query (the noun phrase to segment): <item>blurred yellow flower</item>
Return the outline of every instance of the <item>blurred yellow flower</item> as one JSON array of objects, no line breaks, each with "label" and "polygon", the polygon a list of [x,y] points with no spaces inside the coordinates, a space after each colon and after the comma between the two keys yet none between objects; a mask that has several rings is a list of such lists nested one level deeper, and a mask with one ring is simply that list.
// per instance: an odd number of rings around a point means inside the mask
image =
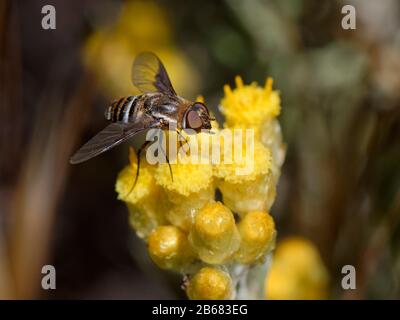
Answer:
[{"label": "blurred yellow flower", "polygon": [[293,237],[280,242],[277,246],[272,265],[269,271],[265,282],[266,296],[267,299],[288,299],[292,300],[303,299],[327,299],[329,277],[328,272],[314,244],[307,240],[299,237]]},{"label": "blurred yellow flower", "polygon": [[102,90],[112,99],[137,93],[131,82],[131,68],[134,57],[141,51],[154,51],[161,59],[165,65],[176,91],[185,96],[191,96],[198,88],[200,80],[198,74],[181,51],[177,49],[172,40],[172,30],[164,9],[153,1],[128,1],[123,4],[121,12],[114,25],[101,27],[89,36],[83,48],[82,54],[84,63],[95,75]]},{"label": "blurred yellow flower", "polygon": [[120,16],[115,25],[115,32],[118,34],[126,34],[126,39],[132,39],[132,45],[135,46],[139,45],[144,46],[154,46],[154,44],[161,46],[163,45],[168,46],[172,40],[172,36],[170,28],[170,24],[163,8],[154,2],[140,0],[142,1],[127,1],[124,7],[122,8]]}]

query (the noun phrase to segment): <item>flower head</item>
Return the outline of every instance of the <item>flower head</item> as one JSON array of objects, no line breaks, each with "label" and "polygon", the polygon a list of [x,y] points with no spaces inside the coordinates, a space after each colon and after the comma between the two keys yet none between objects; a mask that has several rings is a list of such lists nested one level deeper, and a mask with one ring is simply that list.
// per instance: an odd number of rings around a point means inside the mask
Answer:
[{"label": "flower head", "polygon": [[[214,168],[214,174],[219,178],[218,183],[218,187],[222,194],[224,203],[238,214],[243,215],[250,211],[258,210],[263,211],[269,210],[275,197],[275,181],[271,180],[272,159],[270,150],[257,140],[254,143],[252,152],[246,152],[247,155],[239,159],[233,158],[232,163],[222,163]],[[233,148],[241,147],[234,143]]]},{"label": "flower head", "polygon": [[[243,140],[242,145],[232,144],[232,153],[236,154],[235,148],[241,148],[243,151],[242,157],[238,158],[232,155],[232,161],[224,161],[219,165],[214,167],[214,173],[216,177],[220,178],[229,183],[241,183],[245,181],[252,181],[262,175],[269,175],[271,168],[271,153],[269,149],[265,147],[260,141],[254,141],[254,150],[246,150],[250,146]],[[240,131],[235,131],[235,134],[242,132]]]},{"label": "flower head", "polygon": [[134,56],[143,51],[154,51],[161,57],[166,66],[174,86],[180,93],[191,94],[199,83],[198,74],[190,64],[186,56],[175,46],[168,17],[164,9],[154,1],[128,1],[122,6],[120,14],[113,25],[99,26],[88,38],[83,48],[82,54],[83,62],[96,76],[100,86],[104,92],[112,98],[129,95],[135,90],[132,86],[130,72]]},{"label": "flower head", "polygon": [[[134,151],[130,150],[130,165],[123,169],[117,179],[116,188],[119,198],[128,204],[130,222],[137,234],[147,242],[149,256],[161,268],[177,271],[186,274],[186,291],[190,299],[229,299],[240,295],[240,287],[249,283],[244,277],[251,274],[253,266],[262,265],[274,247],[276,234],[274,221],[268,212],[275,198],[276,186],[284,156],[283,145],[276,117],[279,113],[280,105],[278,92],[272,90],[272,80],[268,79],[264,89],[254,84],[244,86],[240,77],[236,77],[237,88],[233,90],[225,86],[225,96],[221,103],[226,120],[222,130],[216,121],[212,122],[212,134],[203,132],[193,134],[183,130],[178,134],[174,131],[168,131],[164,151],[171,163],[148,164],[143,157],[138,182],[132,190],[137,170],[137,159]],[[222,202],[218,194],[216,188],[222,195]]]},{"label": "flower head", "polygon": [[244,85],[240,76],[235,77],[236,87],[233,91],[228,84],[224,86],[225,95],[221,102],[220,109],[226,119],[226,126],[231,127],[258,128],[267,120],[277,117],[280,112],[280,101],[279,92],[272,90],[272,84],[273,82],[271,78],[267,78],[266,82],[264,87],[259,87],[256,83],[252,83],[249,85]]},{"label": "flower head", "polygon": [[213,183],[213,170],[211,164],[204,164],[182,163],[179,162],[175,164],[171,164],[172,178],[171,175],[170,169],[167,163],[163,163],[158,166],[155,172],[155,178],[158,184],[168,191],[175,192],[182,195],[187,196],[191,194],[207,188]]}]

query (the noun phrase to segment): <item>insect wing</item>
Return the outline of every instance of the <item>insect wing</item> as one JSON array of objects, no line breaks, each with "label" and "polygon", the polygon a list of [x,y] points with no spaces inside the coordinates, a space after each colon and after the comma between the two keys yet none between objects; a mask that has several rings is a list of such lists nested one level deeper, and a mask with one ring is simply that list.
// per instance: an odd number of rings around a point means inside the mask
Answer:
[{"label": "insect wing", "polygon": [[101,131],[80,148],[71,158],[70,161],[71,164],[75,164],[83,162],[92,158],[116,146],[151,126],[145,126],[140,123],[131,124],[121,123],[116,122],[109,125]]},{"label": "insect wing", "polygon": [[176,93],[172,85],[166,70],[164,66],[158,57],[154,53],[148,52],[143,52],[138,55],[135,60],[132,67],[132,82],[142,93],[159,92],[176,96]]}]

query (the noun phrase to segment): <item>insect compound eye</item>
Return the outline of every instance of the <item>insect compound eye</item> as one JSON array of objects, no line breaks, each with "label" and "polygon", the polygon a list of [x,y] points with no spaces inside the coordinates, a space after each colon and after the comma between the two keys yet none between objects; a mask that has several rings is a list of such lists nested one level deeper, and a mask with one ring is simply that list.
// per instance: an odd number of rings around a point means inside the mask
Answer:
[{"label": "insect compound eye", "polygon": [[187,115],[186,118],[187,123],[189,128],[196,129],[198,129],[202,127],[202,120],[200,116],[196,111],[192,110],[190,110]]}]

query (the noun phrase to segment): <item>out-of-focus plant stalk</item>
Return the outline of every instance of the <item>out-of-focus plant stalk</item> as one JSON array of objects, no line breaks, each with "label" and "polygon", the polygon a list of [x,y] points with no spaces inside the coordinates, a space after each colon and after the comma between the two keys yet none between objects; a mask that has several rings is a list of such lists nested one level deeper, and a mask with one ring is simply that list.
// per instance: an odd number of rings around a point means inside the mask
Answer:
[{"label": "out-of-focus plant stalk", "polygon": [[37,298],[43,264],[48,264],[49,259],[48,252],[50,248],[52,236],[52,229],[59,199],[62,192],[69,164],[68,160],[80,131],[85,121],[89,110],[82,107],[90,105],[93,86],[90,76],[85,75],[70,100],[64,105],[59,103],[59,95],[52,96],[45,98],[36,120],[31,144],[24,159],[24,164],[13,200],[13,206],[11,210],[10,243],[11,271],[15,287],[15,297],[21,299]]}]

